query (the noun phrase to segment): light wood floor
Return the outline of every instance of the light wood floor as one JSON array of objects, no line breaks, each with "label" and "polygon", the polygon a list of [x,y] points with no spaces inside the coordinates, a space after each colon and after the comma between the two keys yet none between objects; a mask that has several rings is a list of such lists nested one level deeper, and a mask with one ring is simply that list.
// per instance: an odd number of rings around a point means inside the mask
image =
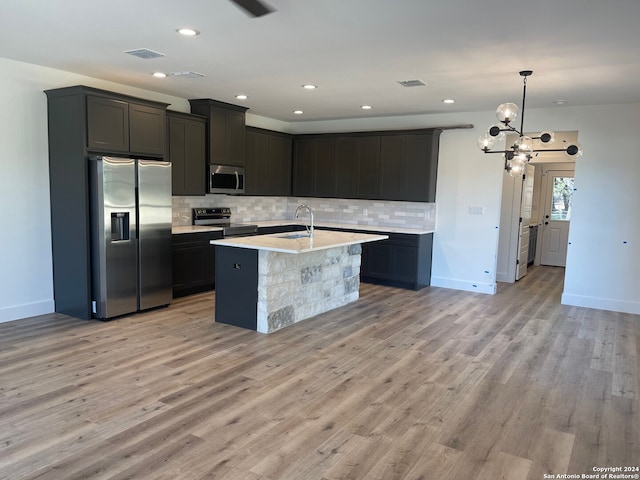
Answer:
[{"label": "light wood floor", "polygon": [[362,284],[360,301],[267,336],[213,322],[213,293],[176,300],[171,307],[106,323],[82,321],[54,314],[0,324],[0,479],[103,479],[223,479],[227,480],[436,479],[543,479],[545,474],[589,474],[596,467],[640,465],[640,428],[638,390],[640,347],[640,317],[560,305],[563,269],[538,266],[516,285],[501,284],[495,296],[433,288],[416,292]]}]

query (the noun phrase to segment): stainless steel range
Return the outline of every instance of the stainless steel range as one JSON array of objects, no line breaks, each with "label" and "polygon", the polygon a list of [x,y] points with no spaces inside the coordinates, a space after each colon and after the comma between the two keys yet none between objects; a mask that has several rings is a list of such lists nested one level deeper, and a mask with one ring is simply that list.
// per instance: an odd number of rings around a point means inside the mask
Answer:
[{"label": "stainless steel range", "polygon": [[203,225],[218,226],[223,228],[224,237],[257,235],[257,225],[251,224],[231,223],[231,210],[227,207],[220,208],[196,208],[192,209],[192,225]]}]

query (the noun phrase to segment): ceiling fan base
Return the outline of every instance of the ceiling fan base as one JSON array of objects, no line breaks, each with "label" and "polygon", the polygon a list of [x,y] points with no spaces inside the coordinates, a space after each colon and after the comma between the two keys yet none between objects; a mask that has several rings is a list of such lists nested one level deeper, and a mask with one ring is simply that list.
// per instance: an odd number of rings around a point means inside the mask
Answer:
[{"label": "ceiling fan base", "polygon": [[260,17],[270,13],[274,11],[274,9],[265,3],[259,0],[230,0],[234,3],[240,7],[253,17]]}]

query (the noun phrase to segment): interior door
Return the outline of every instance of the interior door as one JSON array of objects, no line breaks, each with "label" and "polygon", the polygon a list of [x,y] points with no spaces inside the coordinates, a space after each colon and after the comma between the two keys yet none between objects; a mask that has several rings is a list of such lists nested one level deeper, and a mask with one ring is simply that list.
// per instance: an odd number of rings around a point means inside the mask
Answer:
[{"label": "interior door", "polygon": [[523,180],[522,192],[520,210],[519,234],[518,247],[518,260],[516,266],[516,280],[520,279],[526,275],[527,271],[530,234],[530,228],[533,200],[535,169],[533,165],[527,164]]},{"label": "interior door", "polygon": [[574,172],[570,170],[549,170],[544,174],[545,180],[545,204],[544,217],[542,223],[542,245],[540,263],[545,265],[566,267],[566,260],[571,212],[571,204],[574,187]]}]

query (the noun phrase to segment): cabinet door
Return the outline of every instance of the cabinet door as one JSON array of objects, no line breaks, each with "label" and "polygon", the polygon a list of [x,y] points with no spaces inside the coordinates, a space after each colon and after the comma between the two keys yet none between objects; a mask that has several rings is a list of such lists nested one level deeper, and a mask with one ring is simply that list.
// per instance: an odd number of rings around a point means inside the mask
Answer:
[{"label": "cabinet door", "polygon": [[335,196],[335,167],[334,142],[334,138],[323,138],[316,140],[316,158],[315,170],[316,182],[315,195],[321,197],[330,197]]},{"label": "cabinet door", "polygon": [[168,160],[172,162],[172,195],[204,195],[206,191],[206,121],[174,116],[169,116],[168,123]]},{"label": "cabinet door", "polygon": [[414,284],[417,282],[418,254],[418,249],[414,247],[401,246],[395,245],[392,247],[391,268],[390,277],[395,280]]},{"label": "cabinet door", "polygon": [[426,135],[406,135],[404,139],[404,155],[403,159],[405,163],[405,200],[426,201],[428,196],[429,184],[429,137]]},{"label": "cabinet door", "polygon": [[392,136],[384,136],[381,138],[380,157],[380,198],[391,200],[403,200],[405,196],[406,163],[404,160],[404,142],[405,140],[403,135],[394,135]]},{"label": "cabinet door", "polygon": [[221,234],[212,232],[211,233],[182,234],[173,236],[172,258],[173,262],[173,296],[177,297],[210,290],[214,288],[215,282],[215,247],[209,244],[211,239],[221,238]]},{"label": "cabinet door", "polygon": [[209,108],[209,163],[216,164],[228,164],[226,142],[226,112],[220,108]]},{"label": "cabinet door", "polygon": [[129,108],[130,144],[130,153],[139,154],[163,156],[165,150],[166,114],[166,110],[160,108],[130,103]]},{"label": "cabinet door", "polygon": [[380,136],[366,136],[362,137],[338,137],[335,141],[335,174],[336,196],[346,198],[362,198],[373,199],[378,197],[379,191],[380,145]]},{"label": "cabinet door", "polygon": [[245,137],[246,144],[245,159],[245,194],[250,195],[265,195],[268,190],[268,179],[269,169],[268,160],[269,138],[266,133],[251,131],[247,131]]},{"label": "cabinet door", "polygon": [[244,166],[245,158],[245,112],[230,110],[226,112],[226,154],[228,159],[227,163],[231,165]]},{"label": "cabinet door", "polygon": [[335,139],[331,137],[324,137],[320,138],[306,138],[296,140],[294,148],[294,195],[305,196],[330,197],[335,196],[335,168],[334,145]]},{"label": "cabinet door", "polygon": [[358,137],[356,156],[356,198],[361,198],[370,199],[377,198],[379,194],[380,162],[380,136],[368,136],[366,137]]},{"label": "cabinet door", "polygon": [[87,96],[87,144],[89,149],[107,152],[129,152],[129,105],[127,102],[100,97]]},{"label": "cabinet door", "polygon": [[315,192],[315,141],[312,139],[295,139],[294,144],[293,177],[293,183],[292,188],[294,196],[313,196]]},{"label": "cabinet door", "polygon": [[245,158],[245,116],[244,112],[231,110],[219,107],[212,106],[209,110],[209,118],[210,124],[209,128],[210,142],[210,163],[228,165],[244,166]]},{"label": "cabinet door", "polygon": [[187,121],[185,157],[185,190],[192,195],[204,195],[206,192],[206,122],[202,121]]},{"label": "cabinet door", "polygon": [[270,188],[268,192],[269,195],[279,195],[286,196],[291,195],[291,180],[292,158],[292,138],[272,134],[269,138],[269,145],[268,149],[269,165],[270,172],[269,177]]},{"label": "cabinet door", "polygon": [[353,198],[357,196],[357,176],[358,172],[357,143],[358,139],[355,137],[338,137],[335,142],[335,174],[336,196],[344,198]]},{"label": "cabinet door", "polygon": [[215,322],[224,323],[254,330],[257,328],[258,276],[258,250],[221,246],[216,246],[216,257],[215,274],[217,286],[215,308]]},{"label": "cabinet door", "polygon": [[436,130],[432,133],[382,136],[380,153],[380,198],[391,200],[424,201],[433,202],[435,198],[437,164],[440,132]]}]

